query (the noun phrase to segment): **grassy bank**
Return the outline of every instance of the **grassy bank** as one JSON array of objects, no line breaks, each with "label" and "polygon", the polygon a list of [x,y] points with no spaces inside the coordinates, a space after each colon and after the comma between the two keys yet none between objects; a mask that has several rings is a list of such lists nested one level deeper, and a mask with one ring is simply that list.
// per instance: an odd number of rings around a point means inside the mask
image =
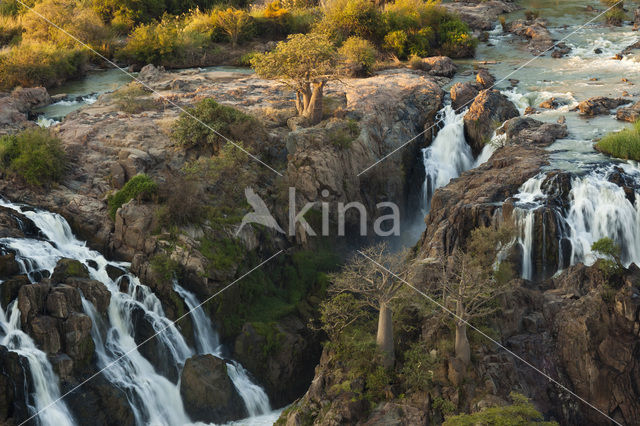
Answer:
[{"label": "grassy bank", "polygon": [[640,120],[634,124],[632,128],[609,134],[596,143],[596,150],[621,159],[629,160],[640,161]]}]

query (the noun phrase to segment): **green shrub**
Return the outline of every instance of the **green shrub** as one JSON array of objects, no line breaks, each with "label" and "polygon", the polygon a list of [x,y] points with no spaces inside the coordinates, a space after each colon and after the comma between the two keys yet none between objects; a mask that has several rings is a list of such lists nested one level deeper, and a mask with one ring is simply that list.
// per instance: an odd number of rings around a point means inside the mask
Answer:
[{"label": "green shrub", "polygon": [[397,30],[389,33],[385,36],[384,41],[384,47],[389,50],[390,50],[400,59],[406,59],[408,52],[408,47],[409,37],[406,30]]},{"label": "green shrub", "polygon": [[48,87],[59,84],[65,80],[78,75],[82,72],[87,60],[87,54],[81,49],[73,49],[59,48],[49,43],[29,42],[24,41],[20,44],[0,53],[0,90],[8,90],[18,86],[29,87],[42,85]]},{"label": "green shrub", "polygon": [[544,417],[533,405],[527,398],[520,394],[512,392],[510,396],[512,400],[513,404],[508,406],[487,408],[473,414],[468,415],[464,414],[451,417],[444,422],[442,426],[473,426],[478,425],[505,426],[517,426],[533,424],[541,426],[552,426],[558,424],[555,422],[544,422]]},{"label": "green shrub", "polygon": [[151,178],[144,174],[138,174],[128,181],[123,188],[118,191],[114,194],[108,197],[108,211],[111,218],[115,220],[115,217],[118,209],[123,205],[133,199],[143,200],[147,200],[157,194],[158,186]]},{"label": "green shrub", "polygon": [[37,186],[47,185],[58,181],[63,177],[66,165],[65,154],[59,139],[51,135],[48,130],[38,128],[26,130],[17,135],[0,137],[0,167],[3,171],[20,176],[29,184]]},{"label": "green shrub", "polygon": [[284,6],[282,1],[276,0],[262,7],[251,9],[251,15],[253,19],[255,35],[262,37],[272,37],[283,38],[290,34],[307,33],[319,18],[318,10],[309,8],[293,8]]},{"label": "green shrub", "polygon": [[343,57],[348,67],[354,67],[366,74],[370,74],[375,63],[376,62],[377,52],[373,44],[367,40],[353,36],[346,40],[339,50],[339,54]]},{"label": "green shrub", "polygon": [[329,0],[324,7],[324,15],[322,19],[316,26],[316,30],[324,34],[335,42],[340,43],[352,36],[356,36],[362,38],[375,42],[380,41],[385,31],[385,27],[381,13],[375,3],[367,0]]},{"label": "green shrub", "polygon": [[215,9],[209,12],[204,12],[197,10],[185,16],[184,21],[185,26],[184,29],[185,32],[191,32],[203,35],[208,39],[215,42],[223,41],[227,39],[223,29],[218,25],[217,14],[218,10]]},{"label": "green shrub", "polygon": [[[155,19],[159,18],[166,13],[173,15],[180,15],[193,10],[210,8],[215,2],[211,0],[134,0],[91,0],[91,4],[93,9],[98,12],[105,22],[108,22],[119,16],[125,16],[130,18],[134,23],[148,23]],[[238,6],[243,6],[245,2],[242,0],[225,2],[228,4],[235,4]]]},{"label": "green shrub", "polygon": [[439,30],[441,42],[441,46],[442,53],[453,58],[460,58],[473,56],[478,41],[471,34],[468,25],[457,18],[455,18],[441,24]]},{"label": "green shrub", "polygon": [[151,63],[168,67],[178,68],[184,66],[194,66],[199,64],[202,59],[205,48],[210,44],[210,37],[206,34],[193,31],[185,31],[183,20],[166,16],[160,22],[141,25],[135,28],[124,47],[116,52],[116,59],[132,63],[143,64]]},{"label": "green shrub", "polygon": [[640,161],[640,121],[637,121],[632,128],[609,134],[596,143],[596,149],[602,152],[622,159],[629,160]]},{"label": "green shrub", "polygon": [[404,383],[407,390],[418,391],[429,391],[433,384],[434,372],[439,361],[437,357],[432,356],[427,349],[424,342],[419,341],[413,344],[404,354],[404,362],[401,371],[400,378]]},{"label": "green shrub", "polygon": [[116,104],[121,111],[131,114],[136,114],[148,110],[156,109],[158,105],[152,98],[150,98],[151,91],[140,84],[136,82],[134,82],[116,91],[112,95],[116,102]]},{"label": "green shrub", "polygon": [[[173,126],[172,139],[185,148],[198,147],[209,147],[213,149],[214,155],[218,153],[225,140],[220,134],[232,140],[251,140],[256,133],[256,128],[258,124],[254,118],[234,108],[217,103],[214,99],[209,98],[201,101],[193,108],[188,109],[189,114],[182,113]],[[205,123],[208,127],[201,123]]]},{"label": "green shrub", "polygon": [[0,3],[0,16],[9,16],[14,17],[18,15],[20,11],[21,7],[20,3],[16,0],[2,0]]},{"label": "green shrub", "polygon": [[330,131],[328,136],[332,144],[338,148],[342,149],[346,149],[350,147],[353,141],[359,136],[360,132],[360,127],[357,121],[351,119],[347,120],[344,126],[338,126],[334,128]]},{"label": "green shrub", "polygon": [[617,7],[607,11],[604,16],[605,16],[606,21],[609,25],[620,26],[624,23],[624,21],[628,19],[627,15],[623,9]]},{"label": "green shrub", "polygon": [[208,267],[214,270],[228,271],[237,266],[244,256],[245,249],[236,240],[228,238],[222,239],[212,239],[205,237],[200,242],[199,252],[209,261]]},{"label": "green shrub", "polygon": [[177,261],[172,259],[165,254],[155,254],[150,260],[150,265],[153,271],[158,277],[166,282],[170,282],[174,278],[179,278],[180,274],[180,265]]},{"label": "green shrub", "polygon": [[601,258],[597,262],[597,266],[607,280],[621,273],[623,268],[620,259],[621,249],[611,238],[605,237],[593,243],[590,249]]}]

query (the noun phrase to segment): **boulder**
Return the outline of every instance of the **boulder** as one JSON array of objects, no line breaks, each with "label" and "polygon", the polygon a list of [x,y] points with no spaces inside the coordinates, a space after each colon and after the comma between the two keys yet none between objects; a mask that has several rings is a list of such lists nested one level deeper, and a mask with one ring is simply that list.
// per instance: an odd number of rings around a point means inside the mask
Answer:
[{"label": "boulder", "polygon": [[99,281],[83,278],[68,278],[66,281],[67,285],[75,288],[81,291],[83,296],[90,302],[92,303],[98,312],[102,314],[106,313],[110,303],[111,297],[111,293],[103,283]]},{"label": "boulder", "polygon": [[529,145],[534,145],[544,147],[548,146],[558,139],[566,137],[568,133],[566,124],[544,123],[529,117],[517,117],[506,121],[502,127],[497,131],[501,133],[506,133],[507,139],[506,144]]},{"label": "boulder", "polygon": [[506,30],[512,33],[525,38],[529,40],[529,50],[535,54],[539,54],[548,50],[554,46],[554,42],[544,20],[540,19],[530,20],[524,20],[520,19],[506,25]]},{"label": "boulder", "polygon": [[136,203],[138,201],[132,200],[121,207],[116,214],[115,229],[113,241],[115,251],[120,257],[131,259],[136,252],[140,252],[149,254],[155,249],[155,245],[152,239],[148,238],[152,230],[156,227],[157,219],[154,206]]},{"label": "boulder", "polygon": [[452,86],[450,90],[450,94],[452,102],[452,107],[457,111],[461,109],[470,105],[479,92],[478,88],[475,84],[470,82],[464,83],[456,83]]},{"label": "boulder", "polygon": [[640,102],[637,102],[631,106],[618,109],[616,113],[616,118],[621,121],[634,122],[638,121],[640,118]]},{"label": "boulder", "polygon": [[[14,238],[35,237],[38,235],[38,229],[33,222],[25,216],[9,208],[4,207],[0,207],[0,238]],[[0,254],[2,249],[0,246]]]},{"label": "boulder", "polygon": [[9,130],[17,131],[30,126],[35,126],[35,123],[29,122],[27,114],[32,109],[48,105],[52,101],[45,87],[25,88],[18,87],[10,94],[4,93],[0,93],[0,130],[5,132]]},{"label": "boulder", "polygon": [[65,399],[69,408],[78,424],[89,424],[99,426],[135,426],[135,416],[125,393],[107,380],[102,374],[87,382],[80,388],[70,393]]},{"label": "boulder", "polygon": [[44,312],[45,303],[51,287],[49,283],[39,283],[35,284],[24,285],[18,289],[18,308],[21,313],[21,324],[26,325],[39,314]]},{"label": "boulder", "polygon": [[10,277],[19,273],[20,271],[20,266],[15,259],[15,254],[9,253],[4,255],[0,255],[0,280],[4,280]]},{"label": "boulder", "polygon": [[197,355],[188,359],[185,363],[181,376],[180,387],[180,392],[185,409],[191,420],[209,423],[225,423],[245,417],[247,413],[243,401],[232,382],[227,373],[227,366],[225,361],[212,355]]},{"label": "boulder", "polygon": [[157,67],[152,64],[148,64],[140,69],[138,76],[139,79],[146,82],[154,82],[160,79],[165,72],[165,68],[161,66]]},{"label": "boulder", "polygon": [[426,71],[430,74],[434,76],[438,76],[450,78],[454,76],[457,70],[457,67],[453,61],[449,57],[445,56],[436,56],[434,57],[423,58],[421,62],[421,68]]},{"label": "boulder", "polygon": [[59,260],[51,276],[51,281],[53,284],[64,283],[69,277],[86,278],[86,279],[90,278],[88,268],[79,261],[72,259],[63,258]]},{"label": "boulder", "polygon": [[58,321],[54,318],[50,316],[38,315],[29,322],[26,326],[27,329],[40,349],[49,354],[56,354],[62,349],[60,334],[58,328]]},{"label": "boulder", "polygon": [[609,114],[612,109],[631,103],[630,100],[620,98],[616,99],[604,97],[594,97],[579,103],[577,107],[581,116],[592,116]]},{"label": "boulder", "polygon": [[82,303],[80,293],[76,288],[66,285],[57,285],[52,290],[47,297],[46,302],[46,312],[55,318],[62,319],[67,319],[72,312],[82,312]]},{"label": "boulder", "polygon": [[548,99],[539,104],[539,108],[550,109],[555,109],[560,105],[556,98],[552,97]]},{"label": "boulder", "polygon": [[443,4],[447,11],[459,16],[461,20],[468,24],[472,30],[487,31],[493,29],[497,20],[500,15],[518,10],[519,6],[515,3],[492,0],[477,2],[447,2]]},{"label": "boulder", "polygon": [[464,129],[467,142],[471,147],[473,152],[476,156],[481,152],[485,144],[491,137],[495,129],[508,119],[519,116],[519,113],[514,104],[497,90],[482,90],[475,99],[468,111],[464,117]]},{"label": "boulder", "polygon": [[11,301],[18,297],[19,291],[22,286],[29,285],[30,281],[27,275],[19,275],[6,280],[0,285],[0,306],[5,310]]},{"label": "boulder", "polygon": [[496,80],[494,76],[485,69],[480,69],[476,76],[476,81],[478,85],[479,85],[481,89],[488,89],[492,88],[495,84]]},{"label": "boulder", "polygon": [[30,396],[25,385],[28,381],[30,377],[29,364],[27,359],[14,352],[10,351],[4,346],[0,346],[0,424],[12,425],[24,422],[30,417],[30,410],[26,403],[29,401]]},{"label": "boulder", "polygon": [[89,366],[93,357],[95,346],[91,335],[92,321],[86,314],[75,312],[63,323],[62,330],[62,340],[64,351],[74,362],[74,369],[78,371]]}]

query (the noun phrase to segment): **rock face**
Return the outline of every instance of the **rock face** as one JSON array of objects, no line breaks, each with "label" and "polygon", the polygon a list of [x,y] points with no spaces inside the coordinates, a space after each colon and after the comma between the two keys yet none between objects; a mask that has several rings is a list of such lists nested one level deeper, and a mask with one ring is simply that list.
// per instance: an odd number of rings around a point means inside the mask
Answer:
[{"label": "rock face", "polygon": [[181,378],[180,393],[182,397],[185,409],[192,420],[210,423],[224,423],[247,416],[243,401],[228,376],[225,361],[212,355],[196,355],[186,361]]},{"label": "rock face", "polygon": [[632,105],[633,106],[618,109],[616,113],[616,118],[621,121],[636,122],[640,117],[640,102],[638,102]]},{"label": "rock face", "polygon": [[512,12],[519,9],[519,6],[511,2],[490,0],[481,2],[469,1],[449,2],[442,4],[449,11],[459,16],[473,30],[487,31],[493,29],[498,18],[502,14]]},{"label": "rock face", "polygon": [[511,118],[519,116],[516,106],[497,90],[482,90],[471,105],[468,112],[464,115],[464,124],[465,136],[475,155],[479,154],[487,141],[491,138],[494,130],[503,122]]},{"label": "rock face", "polygon": [[630,100],[621,98],[615,99],[604,97],[594,97],[579,103],[577,107],[581,116],[592,116],[609,114],[612,109],[631,103]]},{"label": "rock face", "polygon": [[27,113],[31,110],[36,108],[45,106],[51,103],[51,98],[44,87],[36,87],[34,88],[17,88],[11,94],[4,93],[0,93],[0,134],[7,133],[12,133],[27,127],[35,126],[35,124],[28,121]]},{"label": "rock face", "polygon": [[462,83],[458,82],[453,85],[450,90],[450,94],[452,102],[452,106],[456,111],[470,105],[475,98],[478,94],[479,90],[476,84],[469,82]]},{"label": "rock face", "polygon": [[[251,324],[246,324],[235,342],[234,355],[246,368],[253,372],[259,383],[264,386],[273,406],[278,407],[282,406],[293,400],[304,392],[313,378],[314,369],[317,364],[321,350],[315,339],[309,338],[308,331],[298,319],[292,319],[273,326],[275,329],[270,336],[264,336],[258,333]],[[270,342],[268,346],[276,348],[266,353],[261,349],[267,346],[267,337],[277,342]]]}]

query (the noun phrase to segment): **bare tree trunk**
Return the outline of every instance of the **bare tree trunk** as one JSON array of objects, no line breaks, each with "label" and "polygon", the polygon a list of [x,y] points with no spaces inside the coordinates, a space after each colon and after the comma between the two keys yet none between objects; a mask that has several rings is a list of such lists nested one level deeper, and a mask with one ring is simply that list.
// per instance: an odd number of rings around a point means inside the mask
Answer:
[{"label": "bare tree trunk", "polygon": [[306,83],[303,87],[298,89],[296,93],[296,107],[299,115],[302,116],[307,117],[307,115],[312,97],[312,91],[310,83]]},{"label": "bare tree trunk", "polygon": [[311,96],[306,106],[303,116],[307,118],[311,124],[315,124],[319,123],[322,119],[323,111],[323,94],[324,82],[319,83],[313,83],[312,92]]},{"label": "bare tree trunk", "polygon": [[394,348],[393,335],[392,312],[391,308],[386,304],[382,304],[380,305],[378,326],[376,342],[378,347],[385,355],[384,363],[385,367],[392,367],[394,363]]},{"label": "bare tree trunk", "polygon": [[455,350],[456,358],[463,362],[466,367],[470,362],[470,346],[469,341],[467,335],[467,324],[462,322],[458,321],[456,323]]}]

